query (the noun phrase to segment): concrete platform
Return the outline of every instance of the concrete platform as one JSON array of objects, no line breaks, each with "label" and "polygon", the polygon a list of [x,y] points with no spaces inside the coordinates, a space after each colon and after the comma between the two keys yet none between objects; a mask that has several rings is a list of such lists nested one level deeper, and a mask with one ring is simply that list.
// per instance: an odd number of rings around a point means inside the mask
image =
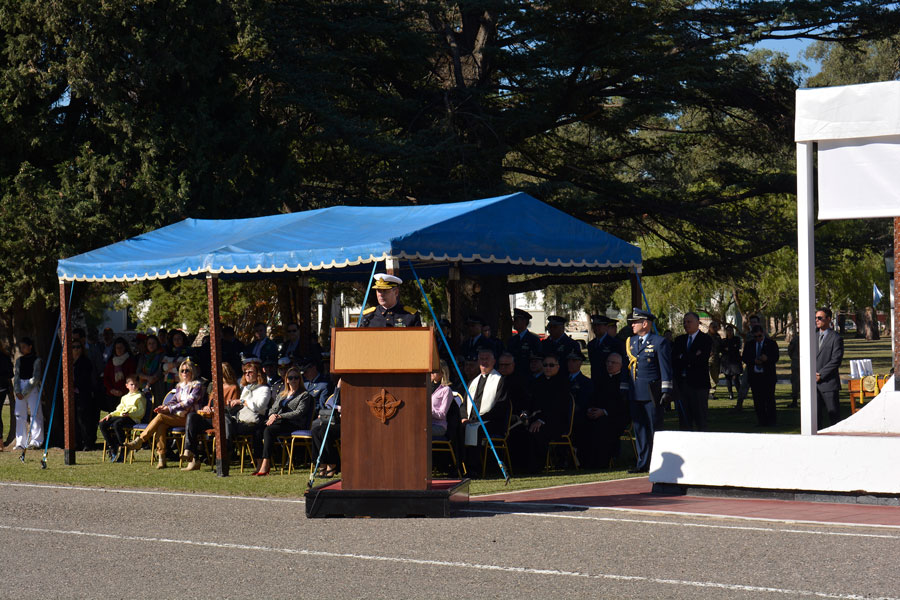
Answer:
[{"label": "concrete platform", "polygon": [[[873,503],[900,504],[900,471],[897,467],[897,458],[900,454],[900,392],[884,391],[847,419],[814,435],[799,435],[661,431],[655,435],[649,478],[652,483],[679,487],[682,491],[692,488],[718,488],[723,492],[733,491],[745,495],[750,491],[843,496]],[[893,378],[884,390],[893,390]]]}]

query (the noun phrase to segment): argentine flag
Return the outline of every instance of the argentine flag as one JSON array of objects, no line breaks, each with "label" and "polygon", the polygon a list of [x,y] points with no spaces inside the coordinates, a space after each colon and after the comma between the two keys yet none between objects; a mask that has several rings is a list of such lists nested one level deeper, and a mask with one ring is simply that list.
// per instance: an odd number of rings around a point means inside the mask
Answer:
[{"label": "argentine flag", "polygon": [[873,307],[877,306],[880,300],[882,299],[883,295],[877,286],[877,284],[873,283]]}]

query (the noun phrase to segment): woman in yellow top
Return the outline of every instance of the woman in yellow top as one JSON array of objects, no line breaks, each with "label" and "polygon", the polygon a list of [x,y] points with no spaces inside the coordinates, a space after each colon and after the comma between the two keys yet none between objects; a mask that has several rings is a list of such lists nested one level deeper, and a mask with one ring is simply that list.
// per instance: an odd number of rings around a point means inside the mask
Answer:
[{"label": "woman in yellow top", "polygon": [[146,407],[146,400],[143,394],[138,389],[139,377],[136,373],[126,376],[125,383],[127,393],[120,397],[120,401],[115,409],[100,420],[99,425],[101,433],[106,441],[110,462],[118,462],[120,455],[120,447],[127,442],[125,429],[133,427],[136,423],[140,422],[144,415]]}]

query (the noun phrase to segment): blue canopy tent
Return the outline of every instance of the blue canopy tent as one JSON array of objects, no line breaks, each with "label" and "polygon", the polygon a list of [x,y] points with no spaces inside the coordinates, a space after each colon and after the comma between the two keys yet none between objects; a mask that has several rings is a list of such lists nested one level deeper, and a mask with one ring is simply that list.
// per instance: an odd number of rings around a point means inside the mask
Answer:
[{"label": "blue canopy tent", "polygon": [[[462,267],[470,275],[580,272],[623,267],[637,272],[642,262],[640,249],[523,193],[459,203],[406,207],[359,207],[337,206],[316,210],[248,219],[216,220],[190,219],[58,262],[64,350],[68,348],[66,282],[139,281],[183,277],[207,278],[210,323],[218,323],[218,279],[257,279],[311,274],[320,279],[355,280],[369,276],[375,263],[385,261],[401,276],[409,277],[413,269],[425,277],[447,275],[452,267]],[[66,464],[74,464],[74,413],[69,351],[63,352]],[[218,356],[219,343],[216,328],[210,331],[214,385],[222,398]],[[228,467],[217,444],[217,474],[227,475]],[[216,433],[221,437],[223,408],[217,412]]]},{"label": "blue canopy tent", "polygon": [[459,203],[406,207],[361,207],[339,206],[309,211],[246,219],[222,220],[190,219],[58,262],[59,281],[135,281],[214,274],[223,279],[266,278],[276,274],[311,274],[318,278],[351,280],[368,276],[371,264],[391,258],[400,259],[400,269],[410,259],[424,277],[443,275],[456,263],[473,275],[588,271],[613,268],[638,268],[642,262],[640,249],[523,193]]}]

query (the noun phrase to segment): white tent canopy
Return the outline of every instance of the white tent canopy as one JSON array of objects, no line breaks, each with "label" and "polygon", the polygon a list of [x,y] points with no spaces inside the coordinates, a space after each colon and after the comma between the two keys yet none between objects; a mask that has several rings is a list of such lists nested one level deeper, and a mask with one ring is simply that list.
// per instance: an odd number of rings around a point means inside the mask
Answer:
[{"label": "white tent canopy", "polygon": [[900,213],[900,103],[900,82],[892,81],[868,84],[797,90],[796,97],[795,141],[799,143],[816,142],[818,147],[818,181],[819,219],[844,219],[892,216]]}]

